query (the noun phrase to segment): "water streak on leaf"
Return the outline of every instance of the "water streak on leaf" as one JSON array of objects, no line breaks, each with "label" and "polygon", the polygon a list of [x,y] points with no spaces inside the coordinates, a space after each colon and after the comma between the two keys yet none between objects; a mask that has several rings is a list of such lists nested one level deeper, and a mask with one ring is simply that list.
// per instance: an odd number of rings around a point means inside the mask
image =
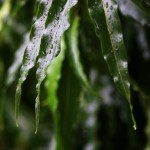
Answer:
[{"label": "water streak on leaf", "polygon": [[6,85],[8,86],[14,81],[18,70],[22,63],[23,55],[26,47],[29,41],[29,33],[28,33],[26,34],[25,35],[23,41],[23,42],[19,48],[16,52],[15,56],[14,61],[10,67],[8,71],[8,74],[6,80]]},{"label": "water streak on leaf", "polygon": [[46,16],[48,15],[48,11],[51,5],[51,0],[41,0],[37,11],[37,19],[33,25],[32,26],[30,36],[30,41],[25,51],[25,52],[22,65],[20,72],[20,78],[18,82],[16,93],[16,108],[15,106],[16,121],[17,127],[18,125],[18,118],[19,106],[18,104],[20,100],[19,98],[20,98],[19,94],[21,94],[21,88],[22,84],[26,79],[29,71],[34,65],[39,52],[40,43],[43,32],[45,28],[45,22],[47,17]]},{"label": "water streak on leaf", "polygon": [[45,86],[47,90],[48,96],[48,103],[50,108],[53,114],[54,113],[55,113],[57,108],[58,102],[57,96],[57,92],[59,80],[61,76],[61,73],[62,63],[64,59],[65,49],[66,51],[66,46],[64,40],[64,38],[62,38],[61,43],[61,51],[59,55],[52,61],[47,70],[47,75],[46,79]]},{"label": "water streak on leaf", "polygon": [[[46,28],[42,37],[39,56],[37,63],[38,63],[38,66],[36,74],[38,82],[37,91],[38,95],[37,96],[37,100],[35,105],[36,107],[39,104],[40,86],[43,80],[45,79],[46,75],[46,70],[51,61],[59,54],[60,50],[60,41],[61,37],[65,30],[67,30],[69,26],[68,18],[70,9],[77,3],[77,0],[65,0],[67,1],[61,0],[61,1],[59,0],[59,6],[57,0],[55,1],[53,1],[51,9],[49,10],[48,17],[46,23]],[[39,122],[39,112],[37,108],[35,107],[36,111],[36,122],[37,122]],[[38,124],[36,123],[36,132],[38,128]]]}]

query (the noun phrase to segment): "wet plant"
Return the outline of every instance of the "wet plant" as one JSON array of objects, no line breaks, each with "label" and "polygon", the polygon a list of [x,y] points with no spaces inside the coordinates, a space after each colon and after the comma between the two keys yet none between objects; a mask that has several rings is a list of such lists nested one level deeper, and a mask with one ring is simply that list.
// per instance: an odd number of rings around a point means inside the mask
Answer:
[{"label": "wet plant", "polygon": [[[150,39],[149,35],[150,31],[150,6],[148,0],[84,0],[80,1],[76,0],[38,0],[30,2],[29,0],[6,0],[0,2],[0,42],[1,56],[0,58],[1,74],[0,78],[2,91],[0,96],[2,100],[1,106],[5,108],[4,103],[5,99],[11,99],[10,105],[15,98],[15,115],[16,125],[20,128],[25,121],[22,121],[22,113],[25,108],[31,110],[30,114],[34,115],[33,110],[35,110],[35,133],[40,132],[39,125],[47,121],[46,116],[53,126],[48,128],[50,133],[49,137],[50,141],[49,148],[59,150],[67,150],[82,149],[86,150],[103,149],[115,149],[120,148],[120,144],[116,146],[112,143],[107,144],[104,133],[105,131],[104,125],[107,128],[109,141],[111,141],[111,136],[122,136],[124,125],[126,132],[124,138],[131,140],[130,138],[135,136],[133,133],[141,131],[149,143],[149,127],[146,128],[146,119],[149,124],[149,84],[149,75],[150,71],[147,69],[150,62]],[[133,141],[137,144],[133,145],[130,141],[125,149],[132,149],[138,146],[138,138]],[[4,111],[2,111],[0,120],[3,124]],[[144,140],[139,148],[144,148],[146,143]],[[143,124],[139,121],[143,114]],[[116,124],[120,124],[120,131],[116,131],[119,126]],[[5,52],[8,48],[8,54]],[[9,88],[13,88],[12,92]],[[35,100],[35,108],[33,105]],[[9,61],[6,60],[10,57]]]}]

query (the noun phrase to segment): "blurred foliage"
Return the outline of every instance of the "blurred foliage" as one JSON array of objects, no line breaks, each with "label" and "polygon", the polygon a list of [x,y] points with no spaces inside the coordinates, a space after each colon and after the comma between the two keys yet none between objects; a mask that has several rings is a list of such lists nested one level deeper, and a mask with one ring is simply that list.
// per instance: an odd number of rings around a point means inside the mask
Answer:
[{"label": "blurred foliage", "polygon": [[[11,150],[15,149],[22,150],[95,150],[150,150],[150,72],[149,68],[150,64],[150,4],[149,0],[113,0],[115,8],[114,17],[116,18],[108,23],[109,17],[109,13],[107,10],[107,2],[110,3],[110,0],[84,0],[78,1],[77,5],[72,8],[69,14],[70,27],[65,33],[61,32],[60,36],[62,36],[60,44],[61,50],[60,54],[51,62],[47,69],[47,75],[40,89],[40,104],[41,109],[38,134],[34,134],[35,130],[35,122],[34,107],[36,96],[36,69],[39,64],[33,66],[28,76],[27,80],[23,83],[19,116],[19,127],[17,128],[15,124],[15,93],[24,52],[32,36],[34,36],[32,31],[29,39],[29,34],[31,27],[37,20],[40,15],[40,0],[0,0],[0,150]],[[127,54],[120,53],[116,53],[118,58],[114,64],[113,59],[105,60],[105,53],[110,45],[111,40],[118,46],[113,34],[107,32],[113,29],[114,34],[118,32],[118,23],[122,30],[124,47],[120,49],[127,52],[128,60],[128,69],[130,77],[130,98],[133,108],[133,113],[137,126],[136,132],[133,128],[130,108],[121,88],[115,86],[113,72],[116,68],[117,61],[123,58]],[[52,13],[49,17],[47,24],[51,21],[57,11],[66,4],[70,0],[53,0],[51,9]],[[45,56],[42,52],[46,43],[44,38],[38,59]],[[93,16],[89,11],[93,6]],[[125,80],[118,84],[124,84]],[[94,17],[99,20],[94,21]],[[39,14],[37,13],[39,8]],[[97,28],[95,33],[95,27]],[[107,12],[107,14],[102,13]]]}]

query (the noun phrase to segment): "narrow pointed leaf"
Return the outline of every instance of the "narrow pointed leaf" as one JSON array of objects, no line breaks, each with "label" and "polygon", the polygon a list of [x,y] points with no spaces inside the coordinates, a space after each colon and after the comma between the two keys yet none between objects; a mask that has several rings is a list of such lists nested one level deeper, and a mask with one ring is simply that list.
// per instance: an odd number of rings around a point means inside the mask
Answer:
[{"label": "narrow pointed leaf", "polygon": [[[77,0],[54,0],[48,14],[48,17],[46,21],[46,28],[42,37],[40,48],[40,52],[39,55],[37,72],[36,73],[38,82],[37,85],[37,94],[38,92],[37,100],[38,100],[39,100],[40,90],[40,86],[43,80],[45,79],[46,75],[46,70],[51,61],[59,54],[60,48],[60,43],[61,37],[65,30],[67,30],[69,26],[68,18],[70,9],[77,3]],[[36,112],[37,120],[36,120],[38,123],[39,117],[38,110],[35,108],[37,110]],[[38,106],[39,102],[40,101],[37,101],[36,102],[35,106]],[[38,128],[37,126],[36,128]]]},{"label": "narrow pointed leaf", "polygon": [[132,121],[133,119],[134,128],[136,128],[136,124],[133,115],[132,111],[132,107],[130,99],[130,85],[128,71],[128,66],[126,52],[123,40],[123,35],[121,29],[121,25],[120,20],[118,14],[118,5],[116,0],[112,1],[113,0],[89,0],[89,11],[94,24],[95,25],[98,36],[100,38],[101,44],[102,49],[104,57],[108,65],[111,74],[118,89],[123,96],[125,96],[129,103],[131,111]]},{"label": "narrow pointed leaf", "polygon": [[61,79],[59,83],[58,96],[59,100],[58,107],[57,111],[54,116],[55,128],[56,146],[55,150],[63,150],[78,149],[74,143],[77,143],[74,141],[78,140],[74,134],[73,136],[74,131],[76,131],[77,124],[81,115],[79,115],[80,109],[80,97],[82,92],[82,88],[78,79],[73,72],[69,66],[67,60],[65,60],[63,64],[62,75]]},{"label": "narrow pointed leaf", "polygon": [[78,31],[79,19],[80,18],[76,17],[73,22],[72,26],[71,27],[67,32],[66,36],[66,40],[68,52],[69,57],[68,57],[75,72],[83,84],[87,89],[91,89],[91,87],[85,74],[80,60],[80,55],[78,45]]},{"label": "narrow pointed leaf", "polygon": [[6,80],[6,85],[8,86],[15,80],[17,72],[22,63],[23,55],[26,47],[29,41],[29,34],[27,34],[29,33],[25,34],[23,41],[21,45],[17,51],[16,52],[15,56],[14,61],[10,67],[8,71],[8,74]]},{"label": "narrow pointed leaf", "polygon": [[37,19],[33,25],[32,26],[30,36],[30,41],[25,51],[25,52],[22,65],[20,72],[20,78],[18,82],[16,93],[16,106],[18,107],[15,107],[16,121],[17,126],[18,124],[18,115],[19,107],[18,102],[19,104],[20,99],[17,99],[21,97],[19,94],[21,94],[21,88],[22,84],[26,79],[29,71],[34,65],[39,52],[40,43],[43,32],[45,28],[45,23],[48,13],[48,11],[51,5],[51,0],[41,0],[41,1],[38,8],[37,13]]},{"label": "narrow pointed leaf", "polygon": [[53,114],[54,113],[55,113],[57,108],[58,102],[57,96],[57,92],[59,80],[61,76],[61,73],[62,63],[64,59],[65,50],[66,48],[64,40],[62,38],[61,43],[61,51],[58,57],[55,58],[50,65],[47,70],[47,75],[46,79],[45,86],[47,90],[48,96],[48,103],[50,108]]}]

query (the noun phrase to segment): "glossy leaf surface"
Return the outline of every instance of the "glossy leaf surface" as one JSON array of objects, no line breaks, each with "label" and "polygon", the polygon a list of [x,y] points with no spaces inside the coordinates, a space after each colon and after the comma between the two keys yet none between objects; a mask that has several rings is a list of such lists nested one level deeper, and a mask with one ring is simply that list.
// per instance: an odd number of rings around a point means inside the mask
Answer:
[{"label": "glossy leaf surface", "polygon": [[128,65],[127,61],[126,50],[124,45],[123,36],[121,29],[121,25],[120,20],[118,14],[118,6],[117,1],[105,0],[100,0],[102,1],[96,0],[89,0],[89,11],[94,24],[99,38],[100,38],[101,44],[102,49],[104,57],[108,65],[111,74],[118,89],[123,96],[125,96],[129,103],[131,111],[132,118],[134,125],[135,130],[136,126],[134,118],[132,112],[132,106],[130,100],[130,84],[128,72]]},{"label": "glossy leaf surface", "polygon": [[[59,102],[58,109],[54,116],[55,128],[56,146],[56,150],[64,150],[77,149],[73,146],[75,146],[75,142],[76,136],[74,135],[73,134],[76,128],[77,122],[79,118],[82,115],[79,115],[80,107],[80,98],[82,90],[80,83],[77,77],[76,77],[71,69],[68,64],[67,60],[66,60],[63,65],[62,71],[62,77],[59,84],[58,94]],[[60,95],[64,94],[64,96],[63,97]]]},{"label": "glossy leaf surface", "polygon": [[63,34],[65,30],[67,30],[69,26],[68,18],[70,9],[77,3],[77,0],[69,0],[63,1],[65,0],[59,1],[59,6],[57,0],[56,0],[54,1],[53,2],[51,8],[49,11],[48,16],[46,22],[46,28],[42,37],[41,41],[39,57],[37,62],[38,66],[36,74],[38,82],[36,87],[37,91],[37,95],[35,107],[36,119],[36,131],[37,131],[39,119],[40,99],[39,101],[40,91],[40,86],[43,80],[45,79],[46,75],[46,70],[48,66],[55,57],[59,54],[60,50],[60,41]]},{"label": "glossy leaf surface", "polygon": [[19,79],[16,91],[16,106],[15,110],[16,116],[16,124],[18,127],[18,118],[19,106],[21,94],[21,89],[22,83],[26,80],[29,70],[33,67],[34,67],[36,61],[37,55],[38,57],[39,49],[40,45],[41,37],[45,28],[45,26],[46,16],[48,15],[48,11],[50,7],[51,3],[51,0],[41,0],[41,1],[38,7],[37,12],[37,19],[34,23],[31,28],[30,39],[30,41],[25,51],[25,52],[22,65],[20,72],[20,79]]},{"label": "glossy leaf surface", "polygon": [[62,65],[64,58],[66,48],[64,40],[62,40],[61,43],[61,51],[58,57],[56,57],[56,59],[52,61],[52,62],[48,68],[47,71],[47,75],[46,79],[45,86],[47,90],[48,96],[48,103],[50,108],[53,113],[55,113],[57,109],[58,103],[57,92],[60,76],[61,78],[61,71]]},{"label": "glossy leaf surface", "polygon": [[68,57],[72,66],[74,70],[74,71],[83,84],[87,89],[91,89],[90,85],[86,76],[84,72],[82,64],[80,58],[80,52],[78,46],[79,46],[78,43],[78,34],[79,18],[77,17],[75,17],[71,27],[70,28],[67,32],[66,35],[66,41],[68,49]]},{"label": "glossy leaf surface", "polygon": [[16,52],[14,61],[10,67],[8,71],[7,80],[6,78],[7,82],[6,85],[8,86],[14,81],[18,70],[22,63],[23,55],[26,47],[29,41],[29,34],[27,33],[24,37],[23,41],[21,45],[17,51]]}]

